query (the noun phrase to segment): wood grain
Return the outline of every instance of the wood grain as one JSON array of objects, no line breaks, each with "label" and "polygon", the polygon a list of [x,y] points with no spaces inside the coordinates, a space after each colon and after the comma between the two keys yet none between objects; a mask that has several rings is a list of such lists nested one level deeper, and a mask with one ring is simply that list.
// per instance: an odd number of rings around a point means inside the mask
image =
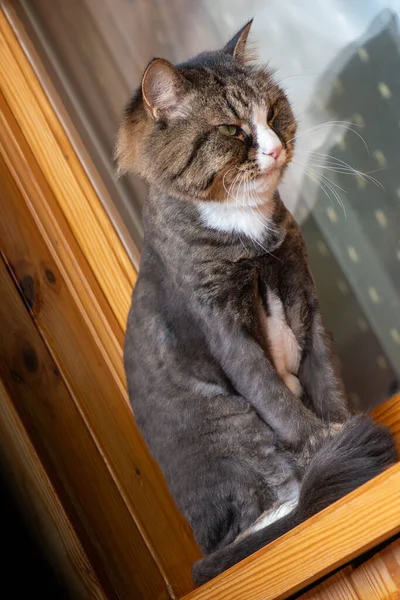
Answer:
[{"label": "wood grain", "polygon": [[398,600],[400,596],[400,539],[391,544],[358,567],[348,566],[307,593],[300,596],[298,600]]},{"label": "wood grain", "polygon": [[0,379],[0,457],[7,480],[19,502],[25,518],[32,532],[43,547],[49,561],[68,590],[71,597],[77,600],[106,600],[107,596],[95,574],[84,550],[36,453],[9,396]]},{"label": "wood grain", "polygon": [[59,367],[49,352],[26,309],[2,260],[0,266],[0,286],[2,300],[0,304],[0,376],[21,419],[28,429],[33,444],[63,505],[100,580],[105,587],[110,598],[142,599],[147,600],[151,598],[166,600],[170,595],[160,572],[135,523],[132,513],[122,499],[114,478],[100,452],[92,433],[86,426],[70,392],[62,379]]},{"label": "wood grain", "polygon": [[[17,121],[22,133],[31,149],[77,241],[83,252],[121,327],[125,326],[132,288],[136,278],[135,272],[113,228],[48,101],[12,31],[4,13],[0,11],[0,74],[1,90]],[[29,98],[29,111],[26,110],[26,98]]]},{"label": "wood grain", "polygon": [[396,600],[400,598],[400,540],[398,540],[377,554],[371,559],[352,571],[350,578],[352,585],[360,599],[365,600]]},{"label": "wood grain", "polygon": [[184,598],[187,600],[210,600],[216,598],[220,600],[276,600],[287,597],[301,589],[400,531],[400,464],[396,464],[382,474],[256,553]]},{"label": "wood grain", "polygon": [[352,567],[346,567],[322,583],[318,585],[309,592],[305,594],[300,595],[298,600],[362,600],[358,597],[357,593],[352,585],[350,578],[352,571]]},{"label": "wood grain", "polygon": [[[0,244],[27,305],[44,340],[57,360],[58,368],[72,393],[77,408],[76,417],[89,430],[98,452],[97,460],[102,461],[110,474],[124,510],[129,510],[130,517],[138,527],[161,570],[176,594],[182,594],[193,588],[190,571],[192,562],[198,558],[200,552],[193,541],[189,527],[173,503],[160,470],[153,460],[136,428],[131,411],[107,363],[104,359],[90,330],[83,320],[76,299],[70,292],[58,267],[32,219],[24,198],[5,162],[0,155],[0,184],[2,191],[0,202],[3,218],[0,222]],[[120,549],[131,542],[123,537],[118,542]],[[86,511],[92,510],[90,497],[86,497]],[[61,405],[55,408],[61,419]],[[75,480],[68,483],[75,486]]]},{"label": "wood grain", "polygon": [[[143,233],[140,212],[134,211],[135,192],[126,189],[126,182],[115,178],[115,166],[112,159],[112,146],[116,134],[112,135],[111,148],[104,148],[98,138],[98,130],[87,122],[85,128],[82,123],[82,107],[75,93],[67,94],[61,81],[62,79],[66,89],[72,86],[62,77],[65,72],[62,63],[62,57],[56,57],[54,52],[38,54],[42,46],[36,18],[35,25],[29,21],[20,3],[13,0],[1,0],[1,6],[35,74],[70,142],[98,197],[117,233],[133,265],[137,269],[140,259],[140,247],[133,241],[141,238]],[[36,12],[32,2],[24,6],[32,17],[31,11]],[[86,75],[84,90],[92,90]],[[76,47],[76,30],[72,40]],[[61,31],[68,35],[65,26]],[[98,96],[95,102],[96,107],[99,102]],[[62,34],[58,30],[57,39]],[[46,34],[50,33],[47,27]]]},{"label": "wood grain", "polygon": [[[73,6],[78,9],[73,19],[69,19],[70,27],[65,21],[57,19],[58,7],[43,6],[41,10],[32,0],[0,0],[7,16],[59,118],[96,190],[102,187],[107,193],[101,193],[101,201],[114,225],[133,263],[137,269],[143,234],[141,216],[143,202],[147,195],[147,186],[141,179],[132,175],[119,179],[115,177],[115,164],[113,160],[113,150],[116,132],[122,114],[114,115],[110,107],[109,96],[113,96],[115,89],[104,85],[111,78],[115,83],[115,72],[119,70],[119,65],[114,62],[110,53],[104,53],[104,48],[110,48],[115,41],[111,31],[106,41],[95,31],[103,48],[103,53],[92,48],[91,59],[100,64],[98,69],[82,58],[88,53],[88,38],[85,34],[85,28],[77,25],[94,20],[87,12],[83,21],[81,6],[83,2]],[[110,136],[104,136],[104,123],[108,122],[112,116],[114,127]],[[103,84],[99,92],[95,80],[95,72],[100,71]],[[133,61],[125,54],[125,65],[129,74]],[[71,62],[71,57],[78,57],[79,68],[75,71]],[[132,92],[133,86],[126,88],[124,103]],[[95,166],[96,176],[92,178],[93,172],[88,168],[91,162]],[[97,5],[97,13],[102,13],[100,1]],[[108,19],[108,23],[112,31],[112,20]],[[41,63],[45,69],[38,68]]]},{"label": "wood grain", "polygon": [[128,402],[122,360],[123,331],[110,308],[109,304],[86,260],[85,256],[72,233],[61,209],[58,205],[51,190],[10,109],[0,90],[0,124],[1,128],[0,147],[3,158],[15,181],[33,220],[37,227],[68,288],[73,296],[83,318],[91,330],[92,334],[98,341],[98,346],[105,360],[112,370],[114,378]]},{"label": "wood grain", "polygon": [[372,411],[372,415],[375,420],[391,430],[396,440],[398,453],[400,457],[400,394],[397,394],[392,398],[376,408]]}]

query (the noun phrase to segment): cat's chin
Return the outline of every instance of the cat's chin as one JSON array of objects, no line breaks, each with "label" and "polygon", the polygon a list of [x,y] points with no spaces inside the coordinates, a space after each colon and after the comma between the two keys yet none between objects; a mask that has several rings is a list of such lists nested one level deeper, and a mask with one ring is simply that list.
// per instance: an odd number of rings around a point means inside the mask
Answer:
[{"label": "cat's chin", "polygon": [[278,185],[280,179],[281,173],[281,169],[277,167],[273,167],[262,173],[256,178],[253,181],[253,188],[256,193],[260,195],[271,194],[274,192]]}]

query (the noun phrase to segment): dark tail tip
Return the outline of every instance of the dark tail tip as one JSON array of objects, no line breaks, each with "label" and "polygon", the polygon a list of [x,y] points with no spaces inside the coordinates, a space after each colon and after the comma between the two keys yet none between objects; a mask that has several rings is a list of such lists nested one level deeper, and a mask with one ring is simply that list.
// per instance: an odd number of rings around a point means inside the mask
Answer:
[{"label": "dark tail tip", "polygon": [[318,512],[381,473],[388,467],[396,462],[397,458],[394,439],[390,431],[378,425],[369,417],[362,415],[357,415],[349,420],[344,426],[342,431],[334,438],[328,441],[316,454],[310,463],[303,480],[298,508],[303,520]]},{"label": "dark tail tip", "polygon": [[303,479],[298,506],[293,512],[266,528],[251,535],[237,543],[233,543],[202,559],[193,566],[192,574],[195,585],[201,585],[265,545],[276,539],[297,525],[341,498],[382,472],[397,461],[397,456],[393,436],[388,430],[378,425],[368,417],[359,415],[347,421],[340,433],[321,447],[311,461]]},{"label": "dark tail tip", "polygon": [[298,523],[297,512],[295,510],[267,527],[247,536],[240,541],[231,543],[217,551],[205,557],[194,564],[192,568],[192,576],[193,580],[196,585],[202,585],[242,560],[294,528]]}]

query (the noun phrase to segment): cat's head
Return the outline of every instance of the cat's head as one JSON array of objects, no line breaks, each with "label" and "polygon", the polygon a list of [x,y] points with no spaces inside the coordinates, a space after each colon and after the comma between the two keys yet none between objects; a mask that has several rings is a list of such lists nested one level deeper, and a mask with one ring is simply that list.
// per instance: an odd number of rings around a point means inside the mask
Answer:
[{"label": "cat's head", "polygon": [[124,119],[119,132],[116,151],[120,172],[133,171],[160,189],[178,197],[201,201],[234,201],[239,188],[243,191],[247,202],[251,204],[273,193],[284,170],[292,157],[296,123],[286,95],[274,81],[272,72],[268,68],[256,66],[247,61],[246,44],[251,25],[250,20],[222,50],[204,53],[176,67],[164,59],[157,58],[150,63],[143,76],[142,84],[126,107]]}]

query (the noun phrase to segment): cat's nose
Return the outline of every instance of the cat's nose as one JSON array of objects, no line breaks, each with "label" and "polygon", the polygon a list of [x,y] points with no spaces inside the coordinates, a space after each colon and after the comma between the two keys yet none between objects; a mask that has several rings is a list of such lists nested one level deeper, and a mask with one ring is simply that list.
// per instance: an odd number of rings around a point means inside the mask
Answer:
[{"label": "cat's nose", "polygon": [[278,145],[276,146],[270,150],[263,153],[265,154],[272,157],[275,161],[278,159],[282,150],[282,146],[280,145]]}]

